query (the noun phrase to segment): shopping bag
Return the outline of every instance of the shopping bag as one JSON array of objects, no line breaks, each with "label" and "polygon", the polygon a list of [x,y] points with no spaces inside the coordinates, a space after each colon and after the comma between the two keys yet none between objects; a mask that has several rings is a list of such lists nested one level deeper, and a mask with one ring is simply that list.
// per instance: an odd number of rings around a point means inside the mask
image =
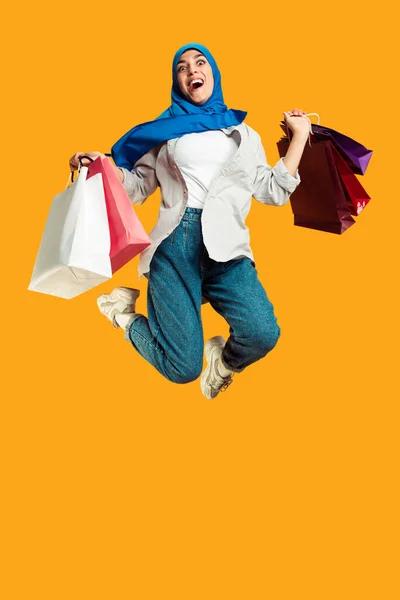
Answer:
[{"label": "shopping bag", "polygon": [[88,168],[82,165],[77,180],[68,186],[70,179],[65,190],[53,198],[37,255],[29,287],[30,290],[68,299],[75,297],[107,280],[112,277],[110,257],[110,237],[102,178],[100,173],[88,179]]},{"label": "shopping bag", "polygon": [[[312,124],[311,141],[316,140],[330,140],[340,154],[351,169],[353,173],[361,175],[365,173],[371,158],[373,151],[368,149],[360,143],[349,137],[330,128],[322,126],[319,124]],[[283,120],[280,125],[283,130],[287,133],[287,127]]]},{"label": "shopping bag", "polygon": [[357,216],[363,210],[370,200],[370,197],[353,172],[334,146],[332,146],[333,153],[336,166],[344,187],[344,189],[348,202],[350,214]]},{"label": "shopping bag", "polygon": [[[315,229],[332,233],[341,234],[355,223],[350,213],[345,187],[338,172],[334,156],[334,149],[330,140],[323,141],[315,140],[311,146],[306,144],[300,161],[299,170],[301,169],[301,183],[291,194],[290,199],[295,225]],[[289,138],[283,138],[277,142],[279,157],[285,157],[289,146]]]},{"label": "shopping bag", "polygon": [[111,244],[110,253],[112,272],[114,273],[152,243],[134,210],[124,187],[119,178],[111,161],[106,157],[98,156],[88,167],[88,182],[94,176],[101,174],[103,183],[109,226]]}]

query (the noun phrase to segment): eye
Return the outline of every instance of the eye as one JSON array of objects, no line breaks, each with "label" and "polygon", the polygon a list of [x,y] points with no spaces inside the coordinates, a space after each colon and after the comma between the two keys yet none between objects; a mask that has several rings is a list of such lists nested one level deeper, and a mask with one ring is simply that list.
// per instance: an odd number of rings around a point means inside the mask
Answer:
[{"label": "eye", "polygon": [[[197,64],[202,63],[206,64],[206,61],[203,59],[199,59],[197,62]],[[186,68],[183,65],[178,68],[177,72],[179,72],[184,68]]]}]

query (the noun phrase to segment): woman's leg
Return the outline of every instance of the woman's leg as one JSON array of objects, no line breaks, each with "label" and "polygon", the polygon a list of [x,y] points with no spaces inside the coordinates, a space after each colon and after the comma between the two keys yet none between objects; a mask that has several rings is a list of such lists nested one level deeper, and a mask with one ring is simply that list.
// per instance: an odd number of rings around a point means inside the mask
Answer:
[{"label": "woman's leg", "polygon": [[280,329],[274,314],[273,306],[258,278],[258,273],[250,258],[235,259],[224,263],[217,263],[208,257],[206,276],[203,281],[203,293],[215,310],[224,317],[230,326],[230,336],[225,345],[221,357],[221,361],[226,368],[234,372],[239,373],[252,363],[262,358],[274,348],[280,336]]},{"label": "woman's leg", "polygon": [[126,329],[125,336],[142,356],[149,362],[163,375],[171,381],[178,383],[187,383],[198,378],[202,370],[203,358],[203,332],[201,320],[201,276],[200,269],[202,249],[201,224],[201,209],[187,208],[179,225],[158,247],[151,261],[147,295],[148,318],[142,315],[134,315],[134,319]]}]

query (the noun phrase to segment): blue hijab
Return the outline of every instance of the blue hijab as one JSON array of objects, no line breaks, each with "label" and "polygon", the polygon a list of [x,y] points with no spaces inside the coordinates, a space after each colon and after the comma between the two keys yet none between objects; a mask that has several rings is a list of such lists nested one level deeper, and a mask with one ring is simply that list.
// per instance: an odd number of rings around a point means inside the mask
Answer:
[{"label": "blue hijab", "polygon": [[[221,74],[212,55],[205,46],[195,43],[183,45],[177,52],[173,58],[172,73],[173,82],[171,96],[172,100],[171,106],[162,113],[154,120],[137,125],[120,138],[111,148],[111,155],[116,165],[131,170],[136,161],[151,149],[165,141],[190,133],[211,130],[216,130],[241,123],[246,118],[247,112],[233,109],[228,109],[224,102],[221,85]],[[203,105],[197,105],[189,101],[181,92],[177,78],[177,65],[182,53],[189,49],[197,49],[206,57],[212,68],[214,83],[213,94]]]}]

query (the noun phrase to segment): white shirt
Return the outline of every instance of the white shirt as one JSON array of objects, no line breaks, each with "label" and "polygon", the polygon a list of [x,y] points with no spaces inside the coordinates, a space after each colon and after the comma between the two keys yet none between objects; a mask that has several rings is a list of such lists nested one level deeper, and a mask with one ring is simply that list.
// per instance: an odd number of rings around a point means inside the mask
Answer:
[{"label": "white shirt", "polygon": [[[245,123],[220,129],[228,137],[232,136],[237,139],[239,146],[234,155],[214,178],[205,197],[201,217],[203,239],[210,258],[218,262],[224,262],[244,256],[254,259],[250,244],[250,236],[245,220],[251,207],[252,197],[264,204],[280,206],[287,202],[290,195],[301,182],[297,168],[294,178],[288,171],[281,157],[273,168],[268,164],[259,134]],[[150,270],[151,260],[158,246],[179,224],[187,206],[188,192],[186,181],[176,163],[176,146],[179,138],[175,138],[160,144],[149,151],[136,161],[131,171],[122,167],[124,177],[123,184],[132,203],[141,205],[160,185],[161,191],[161,203],[157,222],[149,234],[152,244],[141,252],[139,263],[139,279]]]},{"label": "white shirt", "polygon": [[231,136],[227,136],[222,130],[210,130],[202,132],[186,134],[178,138],[175,148],[175,161],[183,176],[188,190],[188,198],[186,206],[203,209],[205,200],[213,181],[224,165],[228,163],[237,150],[238,142]]}]

